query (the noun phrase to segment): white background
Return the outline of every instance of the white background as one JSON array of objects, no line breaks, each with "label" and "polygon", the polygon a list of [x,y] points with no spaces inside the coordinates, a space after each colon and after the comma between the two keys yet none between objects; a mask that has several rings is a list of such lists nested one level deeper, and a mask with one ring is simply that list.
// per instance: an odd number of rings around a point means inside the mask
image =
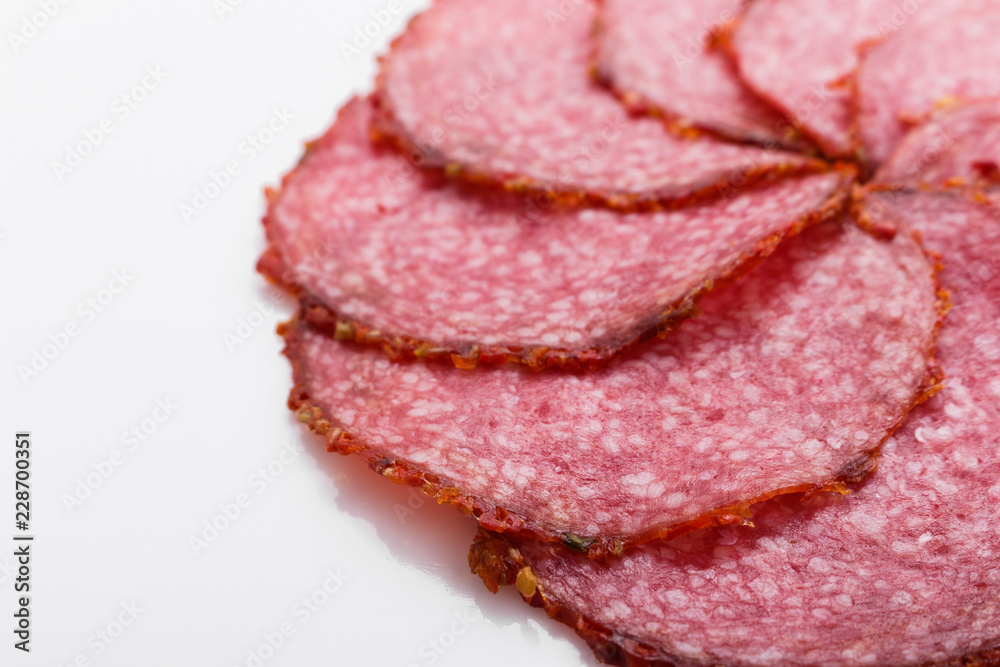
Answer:
[{"label": "white background", "polygon": [[[524,604],[511,588],[492,597],[465,564],[475,524],[451,508],[435,506],[369,472],[357,461],[325,453],[320,440],[304,431],[285,407],[291,373],[273,329],[292,307],[253,270],[262,247],[263,190],[295,164],[305,140],[318,136],[351,94],[370,90],[377,55],[423,2],[400,0],[403,10],[349,63],[341,49],[389,0],[246,0],[226,13],[212,0],[71,0],[16,49],[11,40],[40,9],[39,0],[4,0],[0,14],[0,312],[4,316],[0,346],[0,490],[0,665],[255,665],[249,654],[288,622],[295,632],[262,665],[595,665],[589,650],[571,631]],[[30,429],[33,441],[32,653],[13,650],[13,435]],[[232,159],[241,171],[187,224],[179,210]],[[190,541],[244,492],[251,503],[197,555]],[[54,166],[107,118],[114,128],[71,172],[57,176]],[[267,127],[276,110],[294,117],[252,160],[244,141]],[[295,604],[323,587],[329,571],[347,579],[307,618]],[[163,79],[125,116],[120,98],[142,82],[148,68],[161,70]],[[108,645],[97,632],[115,628],[124,603],[142,608],[134,622]],[[161,424],[152,421],[158,399],[178,406]],[[145,426],[149,435],[135,447],[122,441],[124,432]],[[128,284],[115,295],[106,290],[115,273],[125,271]],[[51,356],[37,375],[26,373],[36,352]],[[281,474],[264,483],[254,472],[269,464]],[[117,465],[106,480],[97,473],[118,450]],[[99,314],[85,300],[104,299]],[[61,337],[69,324],[78,335]]]}]

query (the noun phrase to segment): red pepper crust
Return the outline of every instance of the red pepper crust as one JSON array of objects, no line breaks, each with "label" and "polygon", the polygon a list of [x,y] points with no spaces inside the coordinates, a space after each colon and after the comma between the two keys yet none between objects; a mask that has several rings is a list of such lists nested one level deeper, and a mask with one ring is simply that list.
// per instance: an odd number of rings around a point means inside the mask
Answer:
[{"label": "red pepper crust", "polygon": [[[532,606],[544,609],[548,616],[572,628],[588,645],[601,662],[622,667],[705,667],[709,664],[666,653],[629,635],[617,632],[565,606],[558,600],[546,594],[544,582],[539,580],[519,549],[504,536],[480,529],[468,553],[468,562],[472,573],[480,577],[491,592],[497,593],[501,586],[515,585],[522,598]],[[1000,645],[943,662],[927,663],[922,667],[1000,667]]]},{"label": "red pepper crust", "polygon": [[[610,338],[584,349],[470,344],[458,346],[441,346],[411,337],[384,332],[352,319],[343,317],[313,297],[297,283],[278,251],[272,229],[274,225],[270,210],[262,221],[270,244],[256,265],[258,272],[296,296],[301,302],[303,320],[340,340],[380,347],[393,360],[423,359],[453,363],[457,368],[469,370],[479,365],[522,364],[532,369],[598,370],[613,360],[655,337],[664,338],[686,320],[698,314],[698,302],[713,290],[733,283],[764,261],[783,243],[809,227],[831,219],[842,212],[849,200],[849,186],[857,175],[853,166],[844,164],[834,168],[842,175],[842,186],[824,205],[778,232],[760,241],[713,277],[673,303],[668,309],[647,319],[622,336]],[[309,145],[296,168],[283,178],[283,184],[293,177],[309,153]],[[267,189],[267,199],[273,204],[280,196],[280,191]]]},{"label": "red pepper crust", "polygon": [[[835,477],[822,485],[809,484],[779,489],[728,507],[720,508],[689,521],[648,531],[636,536],[588,536],[568,535],[481,498],[464,493],[451,481],[400,460],[396,460],[356,439],[339,424],[327,417],[319,407],[311,402],[308,388],[308,372],[299,347],[297,331],[305,317],[301,312],[296,318],[279,326],[279,334],[285,338],[284,353],[292,365],[294,386],[289,395],[288,406],[314,432],[327,437],[327,450],[345,455],[356,454],[362,457],[370,469],[397,483],[417,488],[440,504],[452,504],[465,514],[474,517],[482,527],[490,531],[511,533],[541,541],[559,542],[596,560],[608,560],[621,555],[626,549],[655,540],[669,540],[693,531],[716,526],[734,525],[752,525],[750,508],[754,505],[782,495],[801,493],[809,495],[821,491],[848,494],[847,484],[858,484],[876,470],[880,447],[898,428],[911,410],[931,397],[941,388],[943,374],[934,357],[934,350],[930,351],[926,378],[912,403],[875,449],[841,469]],[[948,293],[938,286],[938,317],[934,336],[942,325],[949,306]],[[935,262],[935,280],[941,264]]]},{"label": "red pepper crust", "polygon": [[[499,187],[511,192],[565,206],[606,207],[627,212],[671,209],[711,200],[732,189],[735,175],[731,175],[721,182],[705,182],[682,193],[652,190],[639,194],[625,191],[585,190],[538,181],[517,173],[492,173],[470,165],[451,161],[444,155],[428,146],[422,146],[399,122],[386,98],[387,73],[391,67],[394,55],[400,48],[407,36],[425,17],[426,12],[421,12],[412,18],[402,33],[391,42],[387,53],[379,58],[379,68],[372,97],[375,113],[372,123],[372,139],[392,146],[415,166],[481,185]],[[742,171],[738,174],[739,186],[782,179],[790,176],[823,173],[830,169],[830,164],[819,159],[811,159],[794,166],[787,164],[769,167],[759,167]],[[682,134],[688,137],[701,136],[703,132],[687,127]]]}]

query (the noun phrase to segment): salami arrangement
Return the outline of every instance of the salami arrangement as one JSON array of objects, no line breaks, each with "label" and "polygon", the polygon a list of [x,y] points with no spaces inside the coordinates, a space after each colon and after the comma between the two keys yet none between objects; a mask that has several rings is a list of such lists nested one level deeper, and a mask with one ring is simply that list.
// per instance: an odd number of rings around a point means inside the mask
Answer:
[{"label": "salami arrangement", "polygon": [[848,498],[815,497],[809,502],[773,501],[754,516],[755,529],[711,529],[690,534],[669,544],[636,547],[611,565],[600,565],[559,546],[480,533],[469,561],[490,587],[513,583],[525,598],[578,629],[600,656],[616,664],[795,665],[856,664],[896,665],[911,664],[995,665],[1000,658],[1000,559],[1000,452],[996,438],[996,407],[1000,389],[1000,215],[994,206],[955,197],[919,193],[883,196],[877,208],[894,223],[920,230],[930,247],[953,259],[941,277],[953,294],[954,308],[940,335],[939,357],[949,376],[947,388],[917,410],[884,449],[879,472]]},{"label": "salami arrangement", "polygon": [[819,163],[795,153],[721,141],[709,136],[681,136],[666,131],[658,120],[630,116],[618,102],[587,75],[593,53],[591,40],[597,7],[589,0],[546,3],[535,0],[444,0],[416,18],[383,59],[376,94],[380,115],[375,128],[395,142],[412,162],[481,182],[500,184],[533,199],[599,203],[620,208],[666,205],[698,199],[752,180],[823,168]]},{"label": "salami arrangement", "polygon": [[355,350],[315,331],[292,328],[285,337],[303,397],[299,412],[327,432],[338,432],[329,442],[348,451],[358,451],[385,476],[398,475],[401,464],[442,500],[471,508],[482,525],[582,546],[596,555],[621,552],[623,547],[708,524],[739,522],[753,499],[830,486],[841,480],[856,481],[870,470],[873,452],[934,383],[935,369],[929,366],[938,316],[933,271],[918,245],[903,233],[887,244],[839,221],[814,228],[786,244],[762,271],[705,298],[702,313],[675,333],[594,374],[538,373],[516,367],[464,374],[444,365],[393,363],[377,350]]},{"label": "salami arrangement", "polygon": [[295,380],[288,402],[298,421],[325,437],[329,451],[361,457],[372,471],[458,509],[480,526],[468,563],[491,591],[507,586],[583,636],[600,662],[619,665],[1000,665],[1000,443],[1000,77],[1000,3],[985,0],[804,2],[799,0],[565,0],[437,0],[409,24],[383,57],[372,95],[352,98],[268,199],[260,272],[296,296],[299,312],[279,328]]}]

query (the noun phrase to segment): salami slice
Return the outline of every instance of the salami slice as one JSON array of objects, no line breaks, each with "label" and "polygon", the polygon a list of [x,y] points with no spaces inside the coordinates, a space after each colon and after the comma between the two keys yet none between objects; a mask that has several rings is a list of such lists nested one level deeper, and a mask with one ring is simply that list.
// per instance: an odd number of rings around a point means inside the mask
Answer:
[{"label": "salami slice", "polygon": [[550,545],[527,542],[500,544],[500,538],[481,535],[469,558],[490,586],[516,582],[522,594],[560,619],[573,624],[608,661],[623,665],[630,654],[638,664],[813,665],[1000,665],[1000,453],[996,405],[1000,395],[1000,214],[991,205],[926,193],[895,195],[881,193],[871,211],[885,224],[915,226],[930,247],[946,258],[941,280],[951,290],[954,306],[940,334],[938,354],[948,378],[944,390],[916,411],[884,449],[879,469],[862,488],[841,502],[818,496],[803,509],[783,502],[769,503],[754,517],[755,530],[726,528],[689,535],[668,545],[639,547],[610,566],[602,566]]},{"label": "salami slice", "polygon": [[902,139],[908,128],[920,122],[941,105],[1000,96],[1000,80],[991,64],[1000,62],[1000,5],[994,0],[948,0],[943,2],[913,3],[912,13],[896,8],[896,19],[885,28],[888,40],[866,51],[858,72],[857,95],[859,129],[868,157],[876,165],[887,159]]},{"label": "salami slice", "polygon": [[330,449],[363,455],[372,469],[393,480],[417,486],[440,501],[457,504],[487,528],[561,541],[600,558],[631,545],[703,526],[743,521],[748,504],[784,492],[840,488],[834,480],[857,480],[872,470],[872,454],[932,383],[930,361],[938,314],[933,270],[916,243],[905,234],[890,242],[877,241],[854,227],[830,222],[813,228],[785,244],[760,270],[704,299],[703,312],[666,340],[656,341],[600,371],[589,373],[535,373],[518,366],[459,372],[439,364],[391,362],[375,349],[350,347],[302,324],[284,332],[297,383],[289,402],[301,420],[327,435]]},{"label": "salami slice", "polygon": [[597,41],[596,74],[601,81],[610,86],[631,110],[659,115],[683,127],[699,127],[736,139],[777,145],[793,139],[794,129],[776,111],[754,95],[738,77],[733,61],[712,43],[743,10],[744,0],[707,0],[700,2],[681,0],[602,0]]},{"label": "salami slice", "polygon": [[712,288],[732,280],[774,250],[780,241],[812,223],[837,214],[845,197],[851,174],[835,172],[789,179],[745,190],[728,197],[674,211],[620,213],[616,211],[526,207],[522,197],[498,190],[448,181],[409,166],[395,151],[373,146],[366,135],[372,107],[357,99],[346,107],[334,127],[316,143],[273,200],[265,222],[272,245],[260,269],[280,282],[294,286],[307,298],[309,320],[335,330],[339,337],[382,345],[393,356],[443,358],[465,368],[481,363],[522,362],[533,367],[595,368],[658,332],[663,335],[695,312],[695,303]]},{"label": "salami slice", "polygon": [[381,113],[376,128],[402,146],[414,162],[478,181],[497,183],[532,196],[551,196],[569,203],[589,202],[624,208],[687,202],[723,188],[792,171],[823,169],[822,164],[797,154],[723,142],[709,137],[673,137],[656,118],[631,118],[617,101],[588,75],[595,7],[591,0],[558,3],[518,0],[485,3],[478,0],[437,0],[431,9],[416,18],[383,60],[376,94]]},{"label": "salami slice", "polygon": [[852,136],[851,94],[846,80],[858,67],[857,47],[862,43],[880,36],[880,27],[889,20],[899,3],[895,0],[755,0],[749,6],[732,38],[732,47],[737,59],[740,74],[753,90],[785,112],[804,133],[818,143],[829,156],[846,157],[854,153],[856,142]]},{"label": "salami slice", "polygon": [[924,124],[910,132],[877,173],[874,182],[878,184],[911,187],[927,186],[931,187],[956,186],[979,188],[994,188],[1000,184],[1000,100],[995,99],[962,106],[941,112]]}]

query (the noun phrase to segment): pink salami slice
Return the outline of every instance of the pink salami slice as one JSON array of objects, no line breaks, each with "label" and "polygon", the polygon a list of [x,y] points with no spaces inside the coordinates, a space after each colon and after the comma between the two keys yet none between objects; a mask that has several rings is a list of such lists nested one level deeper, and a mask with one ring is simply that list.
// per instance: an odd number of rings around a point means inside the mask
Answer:
[{"label": "pink salami slice", "polygon": [[994,64],[1000,61],[1000,4],[992,0],[946,0],[939,2],[913,3],[911,13],[897,7],[897,20],[887,32],[889,39],[867,51],[858,72],[858,126],[869,158],[876,165],[887,159],[909,128],[923,120],[940,105],[1000,96],[1000,77],[996,76]]},{"label": "pink salami slice", "polygon": [[697,2],[682,0],[602,0],[597,43],[596,73],[599,79],[610,86],[631,109],[660,115],[681,126],[700,127],[734,139],[775,145],[792,140],[793,128],[775,110],[753,94],[739,78],[732,60],[720,49],[713,46],[720,33],[743,12],[744,0],[708,0]]},{"label": "pink salami slice", "polygon": [[381,113],[377,129],[400,144],[415,163],[537,196],[552,196],[568,202],[584,201],[626,208],[690,201],[745,182],[795,171],[823,169],[822,165],[798,154],[722,142],[711,137],[683,137],[671,135],[656,118],[631,118],[613,96],[596,83],[588,73],[592,52],[591,36],[596,12],[592,0],[572,2],[438,0],[429,10],[415,19],[383,60],[377,94]]},{"label": "pink salami slice", "polygon": [[870,472],[873,452],[928,389],[933,364],[929,363],[939,314],[933,271],[917,244],[904,234],[892,242],[877,241],[854,227],[830,222],[813,228],[785,244],[767,263],[738,283],[712,293],[703,301],[703,313],[668,338],[647,345],[603,370],[591,373],[536,373],[517,366],[460,372],[439,364],[391,362],[376,350],[345,345],[305,325],[290,326],[284,335],[297,382],[289,403],[301,420],[328,434],[330,449],[363,455],[371,468],[392,480],[418,486],[441,502],[456,503],[487,528],[561,541],[596,557],[617,554],[630,545],[708,525],[743,521],[748,504],[780,493],[838,487],[834,480],[856,480]]},{"label": "pink salami slice", "polygon": [[907,187],[928,186],[932,187],[959,186],[978,188],[993,188],[1000,185],[1000,98],[978,103],[961,106],[941,112],[924,124],[910,132],[877,173],[874,183]]},{"label": "pink salami slice", "polygon": [[852,156],[857,143],[852,135],[851,92],[846,80],[858,67],[857,47],[865,41],[878,38],[899,3],[895,0],[756,0],[750,4],[735,33],[732,43],[742,77],[754,91],[777,106],[830,156]]},{"label": "pink salami slice", "polygon": [[446,180],[413,168],[393,150],[373,146],[366,135],[372,107],[358,99],[345,108],[334,127],[315,144],[273,199],[265,222],[273,248],[261,263],[261,271],[299,291],[307,299],[309,319],[334,329],[339,337],[383,346],[395,357],[439,357],[466,368],[481,363],[522,362],[533,367],[593,368],[654,335],[666,333],[695,312],[695,303],[708,291],[735,278],[772,252],[779,242],[808,225],[836,214],[844,201],[851,174],[835,172],[788,179],[744,190],[711,202],[671,211],[624,213],[614,211],[531,207],[518,195]]},{"label": "pink salami slice", "polygon": [[1000,665],[1000,455],[997,405],[1000,387],[1000,212],[989,205],[930,193],[882,195],[875,203],[884,224],[919,228],[927,244],[946,258],[942,280],[955,302],[940,334],[938,355],[948,379],[942,392],[917,410],[884,449],[879,469],[857,492],[839,502],[819,496],[802,509],[781,501],[766,505],[754,519],[755,529],[726,528],[689,535],[668,545],[638,547],[610,566],[602,566],[545,543],[518,542],[519,550],[483,534],[469,559],[491,586],[516,582],[523,595],[575,626],[608,661],[621,665],[629,655],[639,664],[818,665]]}]

